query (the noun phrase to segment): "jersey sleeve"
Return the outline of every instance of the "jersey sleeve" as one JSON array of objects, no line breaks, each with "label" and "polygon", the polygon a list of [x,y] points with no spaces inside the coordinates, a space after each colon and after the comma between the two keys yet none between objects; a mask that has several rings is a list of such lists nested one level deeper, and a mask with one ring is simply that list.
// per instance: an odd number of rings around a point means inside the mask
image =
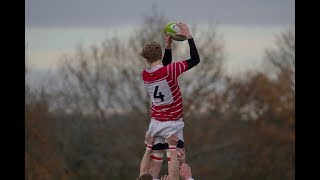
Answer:
[{"label": "jersey sleeve", "polygon": [[182,73],[188,70],[188,65],[186,61],[181,61],[173,63],[172,63],[168,65],[167,64],[167,68],[169,75],[174,79],[178,78]]}]

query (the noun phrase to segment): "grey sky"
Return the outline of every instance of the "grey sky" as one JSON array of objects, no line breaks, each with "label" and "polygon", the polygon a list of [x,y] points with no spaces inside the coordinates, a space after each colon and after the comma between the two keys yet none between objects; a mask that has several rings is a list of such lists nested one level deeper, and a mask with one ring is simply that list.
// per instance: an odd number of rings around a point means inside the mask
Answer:
[{"label": "grey sky", "polygon": [[136,24],[141,22],[142,13],[147,13],[151,11],[151,5],[156,1],[160,11],[163,11],[165,15],[174,21],[179,20],[197,24],[201,23],[216,22],[223,24],[243,24],[248,25],[252,24],[259,25],[282,25],[293,24],[295,20],[295,0],[157,0],[69,0],[25,0],[26,15],[25,19],[26,27],[101,27],[125,24]]}]

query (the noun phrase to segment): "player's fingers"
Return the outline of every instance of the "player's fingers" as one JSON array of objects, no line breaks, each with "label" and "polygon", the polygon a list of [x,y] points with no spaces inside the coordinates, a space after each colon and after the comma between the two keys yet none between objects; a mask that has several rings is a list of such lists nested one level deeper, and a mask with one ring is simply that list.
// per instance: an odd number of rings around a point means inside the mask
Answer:
[{"label": "player's fingers", "polygon": [[164,175],[163,178],[163,180],[166,180],[167,179],[167,175]]},{"label": "player's fingers", "polygon": [[181,29],[184,28],[184,23],[180,22],[178,24],[177,22],[177,26]]},{"label": "player's fingers", "polygon": [[185,27],[187,25],[184,23],[180,22],[176,24],[180,27]]},{"label": "player's fingers", "polygon": [[174,135],[174,140],[178,141],[176,140],[178,140],[178,136],[176,135]]},{"label": "player's fingers", "polygon": [[174,138],[178,138],[179,137],[175,134],[174,133]]},{"label": "player's fingers", "polygon": [[181,168],[180,167],[179,173],[182,174],[183,172]]},{"label": "player's fingers", "polygon": [[145,135],[147,137],[151,137],[151,133],[147,131]]},{"label": "player's fingers", "polygon": [[182,156],[180,155],[182,155],[180,151],[177,151],[177,156],[180,157]]}]

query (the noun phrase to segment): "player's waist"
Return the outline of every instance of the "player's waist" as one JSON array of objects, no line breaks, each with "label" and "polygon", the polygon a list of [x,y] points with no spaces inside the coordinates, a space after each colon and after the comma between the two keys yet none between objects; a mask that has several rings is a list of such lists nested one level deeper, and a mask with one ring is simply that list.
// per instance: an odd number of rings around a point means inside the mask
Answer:
[{"label": "player's waist", "polygon": [[151,118],[157,119],[159,121],[175,121],[182,117],[183,113],[182,109],[181,111],[179,111],[175,113],[161,113],[152,111],[151,116]]},{"label": "player's waist", "polygon": [[158,121],[162,122],[175,121],[183,121],[182,115],[181,117],[180,117],[173,119],[166,119],[168,120],[153,118],[155,117],[151,117],[151,121]]},{"label": "player's waist", "polygon": [[151,120],[153,120],[161,122],[176,121],[183,121],[182,114],[181,116],[174,118],[161,118],[153,116],[151,116]]}]

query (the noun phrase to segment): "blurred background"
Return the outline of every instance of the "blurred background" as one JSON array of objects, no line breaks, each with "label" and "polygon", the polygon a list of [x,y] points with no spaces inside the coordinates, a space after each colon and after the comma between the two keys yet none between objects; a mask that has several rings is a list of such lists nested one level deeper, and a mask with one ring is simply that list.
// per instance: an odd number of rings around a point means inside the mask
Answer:
[{"label": "blurred background", "polygon": [[[149,125],[150,101],[140,76],[147,64],[139,54],[144,43],[153,39],[164,45],[163,26],[170,21],[181,21],[188,24],[194,37],[201,59],[200,64],[180,77],[179,82],[182,93],[185,125],[184,132],[186,148],[186,162],[191,166],[194,179],[262,180],[295,179],[295,9],[295,0],[197,0],[177,0],[173,1],[139,0],[134,1],[114,0],[25,0],[25,173],[25,180],[98,180],[106,179],[119,180],[134,179],[138,177],[140,163],[145,150],[144,135]],[[178,42],[173,41],[173,62],[189,58],[188,42]],[[160,175],[167,173],[166,159]]]}]

